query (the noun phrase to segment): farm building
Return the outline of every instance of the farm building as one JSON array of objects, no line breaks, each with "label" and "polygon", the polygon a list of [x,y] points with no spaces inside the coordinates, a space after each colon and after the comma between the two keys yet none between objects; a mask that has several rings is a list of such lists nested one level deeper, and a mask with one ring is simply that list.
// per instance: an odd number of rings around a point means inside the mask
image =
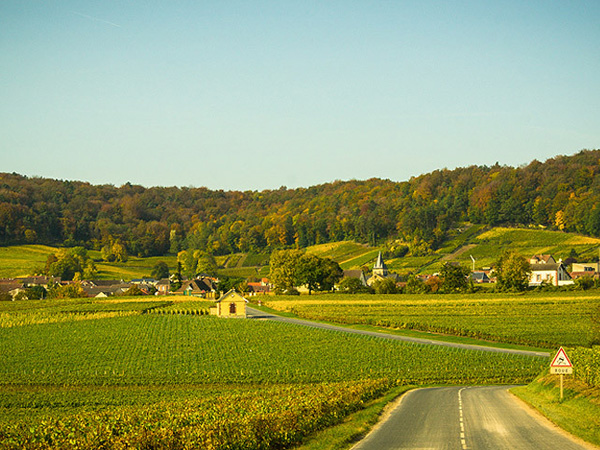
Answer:
[{"label": "farm building", "polygon": [[573,284],[573,281],[561,259],[557,263],[551,255],[535,255],[530,260],[531,271],[529,283],[529,286],[538,286],[544,283],[559,286]]},{"label": "farm building", "polygon": [[249,301],[233,289],[220,297],[210,309],[210,314],[220,317],[233,318],[246,318],[246,305]]}]

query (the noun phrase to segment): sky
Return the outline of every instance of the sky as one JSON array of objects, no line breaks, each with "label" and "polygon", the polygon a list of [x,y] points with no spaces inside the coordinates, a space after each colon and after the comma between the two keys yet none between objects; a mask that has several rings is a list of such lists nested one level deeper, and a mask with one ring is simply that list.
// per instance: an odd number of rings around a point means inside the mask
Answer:
[{"label": "sky", "polygon": [[189,186],[228,190],[256,190],[304,187],[340,180],[380,178],[402,181],[437,169],[496,164],[518,166],[600,147],[600,1],[555,0],[433,1],[421,0],[355,1],[101,0],[0,0],[0,172],[119,186],[128,182],[145,186]]}]

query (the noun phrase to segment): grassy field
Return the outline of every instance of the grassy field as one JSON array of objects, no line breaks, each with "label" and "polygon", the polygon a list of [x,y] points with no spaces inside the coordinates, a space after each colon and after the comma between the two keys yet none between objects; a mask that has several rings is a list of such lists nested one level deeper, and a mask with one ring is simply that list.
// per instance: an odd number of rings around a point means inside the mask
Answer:
[{"label": "grassy field", "polygon": [[7,302],[0,304],[0,353],[0,448],[99,448],[122,448],[128,446],[148,448],[179,448],[186,443],[208,448],[282,448],[298,443],[315,431],[333,425],[395,387],[436,383],[524,383],[534,378],[547,363],[547,359],[405,344],[400,342],[260,320],[225,320],[189,312],[205,309],[206,302],[156,300],[125,298],[107,301],[79,300]]},{"label": "grassy field", "polygon": [[0,247],[0,278],[18,277],[25,276],[35,273],[37,269],[44,267],[48,256],[57,250],[52,247],[40,245],[25,245],[23,246]]},{"label": "grassy field", "polygon": [[600,309],[600,293],[576,292],[559,293],[533,293],[525,295],[496,294],[438,295],[354,295],[334,294],[297,297],[270,297],[264,304],[272,309],[291,312],[303,318],[346,324],[362,324],[404,330],[415,330],[469,337],[507,343],[553,348],[562,345],[589,345],[593,339],[592,315]]}]

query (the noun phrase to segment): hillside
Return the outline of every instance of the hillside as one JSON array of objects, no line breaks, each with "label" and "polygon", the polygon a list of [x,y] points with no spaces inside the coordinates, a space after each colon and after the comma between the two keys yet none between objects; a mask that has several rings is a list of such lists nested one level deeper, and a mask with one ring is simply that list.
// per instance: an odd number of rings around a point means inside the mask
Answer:
[{"label": "hillside", "polygon": [[[513,250],[527,257],[536,254],[551,254],[558,258],[567,259],[574,251],[579,261],[597,261],[600,249],[600,239],[557,231],[529,228],[488,227],[471,225],[455,230],[442,248],[426,256],[406,256],[399,258],[388,256],[385,261],[390,269],[400,274],[417,273],[432,273],[438,271],[445,261],[457,261],[470,269],[473,265],[471,255],[476,260],[475,269],[492,266],[504,249]],[[49,254],[56,252],[56,247],[33,245],[0,247],[0,278],[31,275],[43,267]],[[379,251],[387,252],[385,246],[374,247],[350,241],[342,241],[306,247],[306,252],[323,258],[328,257],[338,262],[343,269],[371,268]],[[131,257],[124,263],[111,263],[103,262],[99,251],[89,251],[90,257],[95,260],[98,270],[98,277],[102,279],[131,279],[149,276],[154,265],[160,261],[165,261],[173,273],[176,267],[176,257],[172,255],[145,258]],[[266,277],[269,273],[269,253],[239,253],[217,257],[218,275],[247,278]]]},{"label": "hillside", "polygon": [[442,169],[401,182],[380,179],[339,181],[308,188],[268,190],[260,192],[212,191],[205,188],[154,187],[148,188],[127,184],[120,187],[109,185],[95,186],[88,183],[25,177],[17,174],[0,173],[0,245],[32,244],[78,246],[99,250],[119,242],[130,255],[146,257],[174,254],[183,249],[199,249],[217,256],[244,253],[269,253],[274,249],[292,246],[304,247],[348,240],[378,246],[391,239],[400,239],[408,244],[413,257],[425,257],[447,246],[456,228],[465,222],[489,226],[533,226],[600,237],[600,150],[585,150],[571,156],[562,156],[516,168],[505,166],[473,166],[451,170]]}]

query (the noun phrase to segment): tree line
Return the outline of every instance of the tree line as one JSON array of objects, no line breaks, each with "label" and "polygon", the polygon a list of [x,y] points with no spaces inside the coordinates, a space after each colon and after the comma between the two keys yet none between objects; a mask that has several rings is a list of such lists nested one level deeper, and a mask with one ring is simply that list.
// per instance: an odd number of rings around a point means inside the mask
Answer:
[{"label": "tree line", "polygon": [[119,187],[33,177],[4,173],[0,174],[0,245],[35,243],[102,250],[105,259],[121,260],[129,255],[154,256],[200,251],[214,256],[239,252],[269,252],[285,248],[303,248],[316,244],[344,240],[376,244],[391,238],[399,238],[408,244],[408,251],[414,255],[425,254],[439,247],[451,229],[464,222],[493,225],[535,225],[600,237],[600,150],[585,150],[571,156],[558,156],[543,162],[535,161],[518,168],[497,165],[438,170],[401,182],[379,179],[340,181],[307,188],[239,192],[182,187],[145,187],[128,184]]}]

